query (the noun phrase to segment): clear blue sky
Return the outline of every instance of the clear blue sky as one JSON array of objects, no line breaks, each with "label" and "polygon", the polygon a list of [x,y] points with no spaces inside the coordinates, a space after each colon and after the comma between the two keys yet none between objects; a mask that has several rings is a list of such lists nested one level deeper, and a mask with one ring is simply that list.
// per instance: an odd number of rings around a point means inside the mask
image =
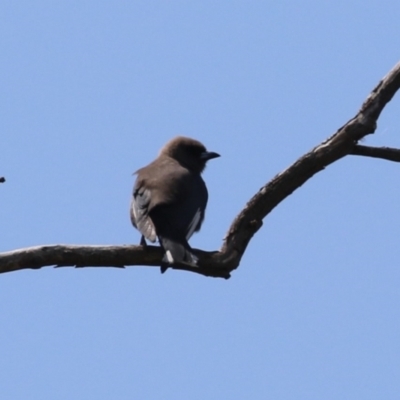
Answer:
[{"label": "clear blue sky", "polygon": [[[152,160],[165,142],[178,133],[198,139],[223,156],[210,163],[204,175],[211,195],[203,230],[191,239],[192,246],[216,251],[233,218],[258,189],[312,147],[326,138],[355,114],[370,91],[400,58],[400,2],[380,1],[83,1],[3,1],[0,6],[1,145],[0,174],[8,179],[0,186],[1,252],[40,244],[138,244],[140,236],[130,225],[128,210],[134,171]],[[0,275],[0,398],[14,400],[116,400],[327,399],[398,399],[400,394],[400,164],[349,156],[320,173],[274,210],[250,244],[240,266],[228,281],[171,270],[162,276],[157,268],[133,267],[123,270],[100,268],[77,270],[70,268],[17,272]],[[400,93],[383,111],[376,134],[365,139],[366,144],[400,147]]]}]

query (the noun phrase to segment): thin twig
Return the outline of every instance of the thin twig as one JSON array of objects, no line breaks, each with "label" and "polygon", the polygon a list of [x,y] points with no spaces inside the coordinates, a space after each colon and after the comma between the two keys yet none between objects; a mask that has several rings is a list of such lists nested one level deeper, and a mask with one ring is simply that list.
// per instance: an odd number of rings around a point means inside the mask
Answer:
[{"label": "thin twig", "polygon": [[353,155],[365,156],[370,157],[383,159],[396,162],[400,162],[400,149],[393,148],[387,147],[376,147],[360,145],[356,145],[353,149],[351,153]]}]

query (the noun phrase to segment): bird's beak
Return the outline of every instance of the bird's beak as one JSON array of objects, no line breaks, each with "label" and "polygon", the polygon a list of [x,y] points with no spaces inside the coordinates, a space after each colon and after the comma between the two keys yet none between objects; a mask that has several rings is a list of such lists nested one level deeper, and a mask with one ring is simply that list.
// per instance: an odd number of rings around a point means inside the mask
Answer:
[{"label": "bird's beak", "polygon": [[214,158],[220,157],[220,154],[213,152],[206,152],[208,151],[204,152],[200,155],[200,159],[204,161],[207,161]]}]

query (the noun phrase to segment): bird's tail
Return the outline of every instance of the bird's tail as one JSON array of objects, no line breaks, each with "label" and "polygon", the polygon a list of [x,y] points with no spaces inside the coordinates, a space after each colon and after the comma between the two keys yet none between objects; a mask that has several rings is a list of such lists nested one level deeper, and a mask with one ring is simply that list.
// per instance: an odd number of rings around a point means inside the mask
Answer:
[{"label": "bird's tail", "polygon": [[191,264],[195,266],[197,264],[198,258],[192,253],[189,245],[186,240],[178,241],[163,237],[159,237],[160,243],[165,252],[162,262],[161,268],[161,272],[164,273],[169,266],[175,263],[186,263]]}]

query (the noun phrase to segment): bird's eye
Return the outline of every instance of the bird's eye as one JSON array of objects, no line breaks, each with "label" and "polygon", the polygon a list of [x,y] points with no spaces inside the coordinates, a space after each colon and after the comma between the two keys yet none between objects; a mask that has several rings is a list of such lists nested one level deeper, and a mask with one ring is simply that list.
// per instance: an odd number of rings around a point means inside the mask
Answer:
[{"label": "bird's eye", "polygon": [[200,156],[205,150],[200,147],[196,146],[191,146],[189,151],[190,151],[191,154],[195,157],[200,157]]}]

